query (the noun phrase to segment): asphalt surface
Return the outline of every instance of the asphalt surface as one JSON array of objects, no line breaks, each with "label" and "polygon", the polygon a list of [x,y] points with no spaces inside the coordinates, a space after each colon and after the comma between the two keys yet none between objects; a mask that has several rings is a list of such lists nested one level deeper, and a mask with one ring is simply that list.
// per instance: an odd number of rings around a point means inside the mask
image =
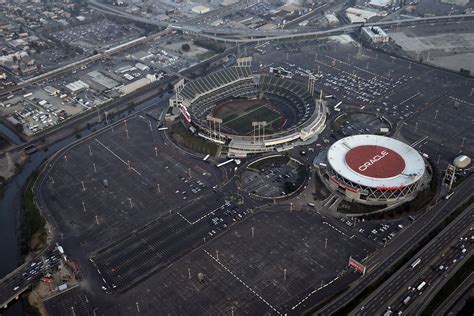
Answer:
[{"label": "asphalt surface", "polygon": [[56,270],[61,262],[61,254],[56,247],[46,251],[40,256],[24,264],[0,280],[0,306],[3,306],[22,293],[27,289],[29,289],[32,284],[38,281],[49,271]]},{"label": "asphalt surface", "polygon": [[416,220],[409,230],[406,230],[387,247],[382,250],[378,255],[370,260],[368,273],[356,283],[347,291],[331,303],[314,314],[328,315],[343,307],[385,272],[394,263],[406,253],[410,249],[410,245],[415,245],[417,241],[424,237],[436,224],[442,220],[459,205],[473,194],[472,189],[474,182],[474,176],[471,176],[462,183],[456,189],[456,193],[448,200],[444,200],[439,203],[421,217]]},{"label": "asphalt surface", "polygon": [[[440,168],[444,168],[461,152],[469,156],[474,156],[474,131],[473,127],[474,117],[474,96],[470,92],[474,82],[472,78],[468,78],[428,66],[415,63],[351,44],[317,43],[308,40],[295,43],[288,43],[265,47],[266,54],[255,54],[254,59],[254,66],[264,73],[271,67],[282,67],[294,74],[293,79],[307,83],[307,71],[312,72],[317,78],[315,85],[317,93],[322,90],[325,95],[333,95],[336,99],[327,99],[331,118],[345,112],[361,111],[384,117],[395,126],[401,126],[393,136],[409,144],[422,140],[415,148],[421,151],[427,153]],[[348,131],[356,134],[371,132],[371,126],[366,126],[362,132],[357,126]],[[334,111],[334,106],[341,100],[340,112]]]},{"label": "asphalt surface", "polygon": [[[377,289],[376,293],[362,303],[355,314],[358,315],[368,315],[383,314],[389,307],[395,313],[402,312],[412,314],[418,314],[422,305],[429,296],[429,290],[435,287],[447,274],[448,269],[453,269],[453,266],[461,264],[464,257],[462,249],[466,249],[465,253],[469,252],[472,247],[470,240],[470,228],[474,219],[474,207],[471,206],[450,225],[437,236],[414,257],[421,259],[420,263],[412,268],[412,260],[399,270],[393,276]],[[425,287],[419,290],[417,288],[422,282],[426,283]],[[404,301],[409,295],[410,298],[406,305]],[[460,240],[468,237],[469,241]],[[464,248],[460,247],[464,244]]]},{"label": "asphalt surface", "polygon": [[[185,256],[179,259],[117,298],[116,304],[101,312],[107,314],[124,314],[124,311],[135,312],[137,301],[141,313],[160,315],[173,314],[187,315],[220,314],[231,314],[232,310],[237,314],[280,315],[287,314],[300,315],[306,303],[306,297],[326,290],[337,291],[336,283],[341,279],[341,275],[349,275],[350,279],[344,281],[345,286],[357,276],[347,266],[348,256],[358,256],[363,257],[373,252],[374,246],[361,236],[353,235],[348,226],[344,227],[337,219],[321,216],[315,212],[296,210],[290,212],[286,204],[267,207],[237,219],[237,223],[218,233],[217,237],[208,240]],[[201,283],[197,277],[198,272],[204,274],[204,279]]]},{"label": "asphalt surface", "polygon": [[[469,194],[474,182],[471,177],[458,187],[458,192],[447,201],[443,201],[406,228],[382,250],[374,254],[377,244],[366,237],[376,224],[353,223],[326,217],[314,209],[294,215],[288,206],[277,206],[254,212],[262,202],[250,199],[244,193],[242,204],[233,201],[229,193],[237,192],[231,165],[218,170],[213,163],[202,162],[202,158],[187,154],[170,142],[166,132],[158,131],[143,113],[72,146],[50,161],[42,178],[39,199],[49,212],[58,237],[71,256],[81,262],[89,299],[88,311],[97,309],[97,314],[211,314],[217,311],[222,314],[240,313],[245,314],[298,314],[344,289],[360,276],[346,268],[349,255],[368,260],[369,273],[327,309],[334,311],[345,304],[383,272],[413,244]],[[348,57],[359,69],[346,64],[347,50],[325,49],[326,77],[330,78],[335,73],[356,73],[367,84],[374,77],[385,88],[408,72],[386,56]],[[418,89],[413,80],[399,84],[400,89],[392,90],[401,96]],[[303,54],[291,56],[304,68],[304,62],[314,59],[314,52],[309,49]],[[368,109],[373,112],[385,96],[379,95]],[[84,305],[83,294],[78,294],[81,299],[65,298],[73,304]],[[375,237],[382,238],[389,233],[380,228]],[[196,274],[203,271],[205,283],[197,281]],[[373,68],[365,69],[365,58],[370,58]],[[447,160],[453,153],[453,147],[444,152]],[[353,91],[360,86],[351,77]],[[281,282],[285,268],[288,283]],[[362,90],[367,93],[371,87],[363,84]],[[59,296],[53,306],[62,306]],[[419,76],[423,73],[421,65],[416,71]],[[392,67],[390,80],[384,79]],[[275,54],[269,61],[281,60]],[[348,51],[353,55],[358,52],[353,48]],[[346,108],[360,108],[361,103]],[[166,104],[157,104],[158,108],[164,108]],[[335,66],[330,66],[336,57]]]}]

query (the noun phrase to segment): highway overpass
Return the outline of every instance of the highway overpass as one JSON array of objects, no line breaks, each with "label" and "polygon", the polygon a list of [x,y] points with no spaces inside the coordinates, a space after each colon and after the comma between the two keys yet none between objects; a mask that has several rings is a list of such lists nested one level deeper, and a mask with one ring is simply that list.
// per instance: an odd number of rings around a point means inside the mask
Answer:
[{"label": "highway overpass", "polygon": [[[147,18],[133,15],[107,5],[102,4],[94,0],[88,0],[89,5],[102,12],[131,20],[136,22],[153,25],[178,31],[190,36],[205,38],[216,41],[228,43],[252,43],[269,40],[273,41],[277,40],[290,40],[310,38],[322,38],[351,32],[361,27],[363,24],[352,24],[326,30],[311,30],[285,29],[261,30],[220,26],[221,27],[214,27],[207,25],[202,25],[186,23],[170,23],[161,21],[151,18]],[[459,15],[452,15],[405,19],[367,23],[363,25],[368,26],[393,27],[393,26],[402,27],[423,24],[456,22],[470,20],[474,20],[474,15],[464,14]]]},{"label": "highway overpass", "polygon": [[47,249],[40,255],[18,267],[0,280],[0,307],[7,308],[8,304],[14,300],[19,298],[20,295],[26,291],[42,278],[48,272],[57,269],[63,257],[57,247]]}]

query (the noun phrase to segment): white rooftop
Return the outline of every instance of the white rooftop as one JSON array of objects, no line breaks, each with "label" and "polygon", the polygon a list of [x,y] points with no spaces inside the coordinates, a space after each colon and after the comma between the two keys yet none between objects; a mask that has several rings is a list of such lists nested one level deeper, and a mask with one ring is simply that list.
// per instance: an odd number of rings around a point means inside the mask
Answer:
[{"label": "white rooftop", "polygon": [[354,135],[342,139],[333,144],[329,149],[327,154],[328,162],[333,170],[343,177],[353,182],[367,187],[378,188],[382,187],[387,188],[399,188],[407,186],[416,182],[422,177],[425,171],[425,163],[421,155],[414,149],[408,145],[395,139],[387,137],[375,135]]}]

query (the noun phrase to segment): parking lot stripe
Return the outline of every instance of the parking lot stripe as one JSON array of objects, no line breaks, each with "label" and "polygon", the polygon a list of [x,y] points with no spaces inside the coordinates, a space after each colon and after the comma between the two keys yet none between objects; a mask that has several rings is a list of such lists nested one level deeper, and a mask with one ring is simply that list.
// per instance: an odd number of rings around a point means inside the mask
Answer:
[{"label": "parking lot stripe", "polygon": [[188,220],[188,219],[178,212],[177,213],[178,215],[185,220],[188,224],[193,225],[193,223]]},{"label": "parking lot stripe", "polygon": [[[128,163],[123,159],[115,153],[105,145],[96,138],[95,137],[95,141],[98,143],[113,155],[117,158],[123,163],[126,165],[128,165]],[[134,171],[136,173],[141,176],[142,174],[133,167],[129,168]]]},{"label": "parking lot stripe", "polygon": [[283,315],[281,313],[266,300],[248,285],[241,279],[231,271],[218,260],[207,251],[208,250],[203,249],[203,251],[217,263],[235,278],[249,290],[268,306],[279,315]]}]

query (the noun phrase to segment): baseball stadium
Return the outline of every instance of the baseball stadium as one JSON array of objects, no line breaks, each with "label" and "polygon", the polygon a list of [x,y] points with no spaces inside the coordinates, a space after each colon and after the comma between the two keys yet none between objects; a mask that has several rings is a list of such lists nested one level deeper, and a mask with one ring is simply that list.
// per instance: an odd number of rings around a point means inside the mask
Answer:
[{"label": "baseball stadium", "polygon": [[323,105],[314,98],[303,84],[297,81],[268,74],[253,74],[251,66],[236,66],[220,70],[195,80],[186,83],[182,81],[175,85],[175,95],[170,100],[170,105],[178,107],[191,130],[201,137],[227,147],[229,156],[238,157],[244,157],[248,154],[287,149],[299,144],[315,140],[318,134],[324,129],[326,116]]},{"label": "baseball stadium", "polygon": [[327,153],[327,161],[319,164],[320,176],[327,187],[333,191],[341,193],[347,200],[372,205],[391,205],[401,203],[413,199],[419,191],[425,188],[430,178],[425,160],[418,151],[404,143],[392,138],[374,135],[354,135],[339,140],[330,147]]}]

